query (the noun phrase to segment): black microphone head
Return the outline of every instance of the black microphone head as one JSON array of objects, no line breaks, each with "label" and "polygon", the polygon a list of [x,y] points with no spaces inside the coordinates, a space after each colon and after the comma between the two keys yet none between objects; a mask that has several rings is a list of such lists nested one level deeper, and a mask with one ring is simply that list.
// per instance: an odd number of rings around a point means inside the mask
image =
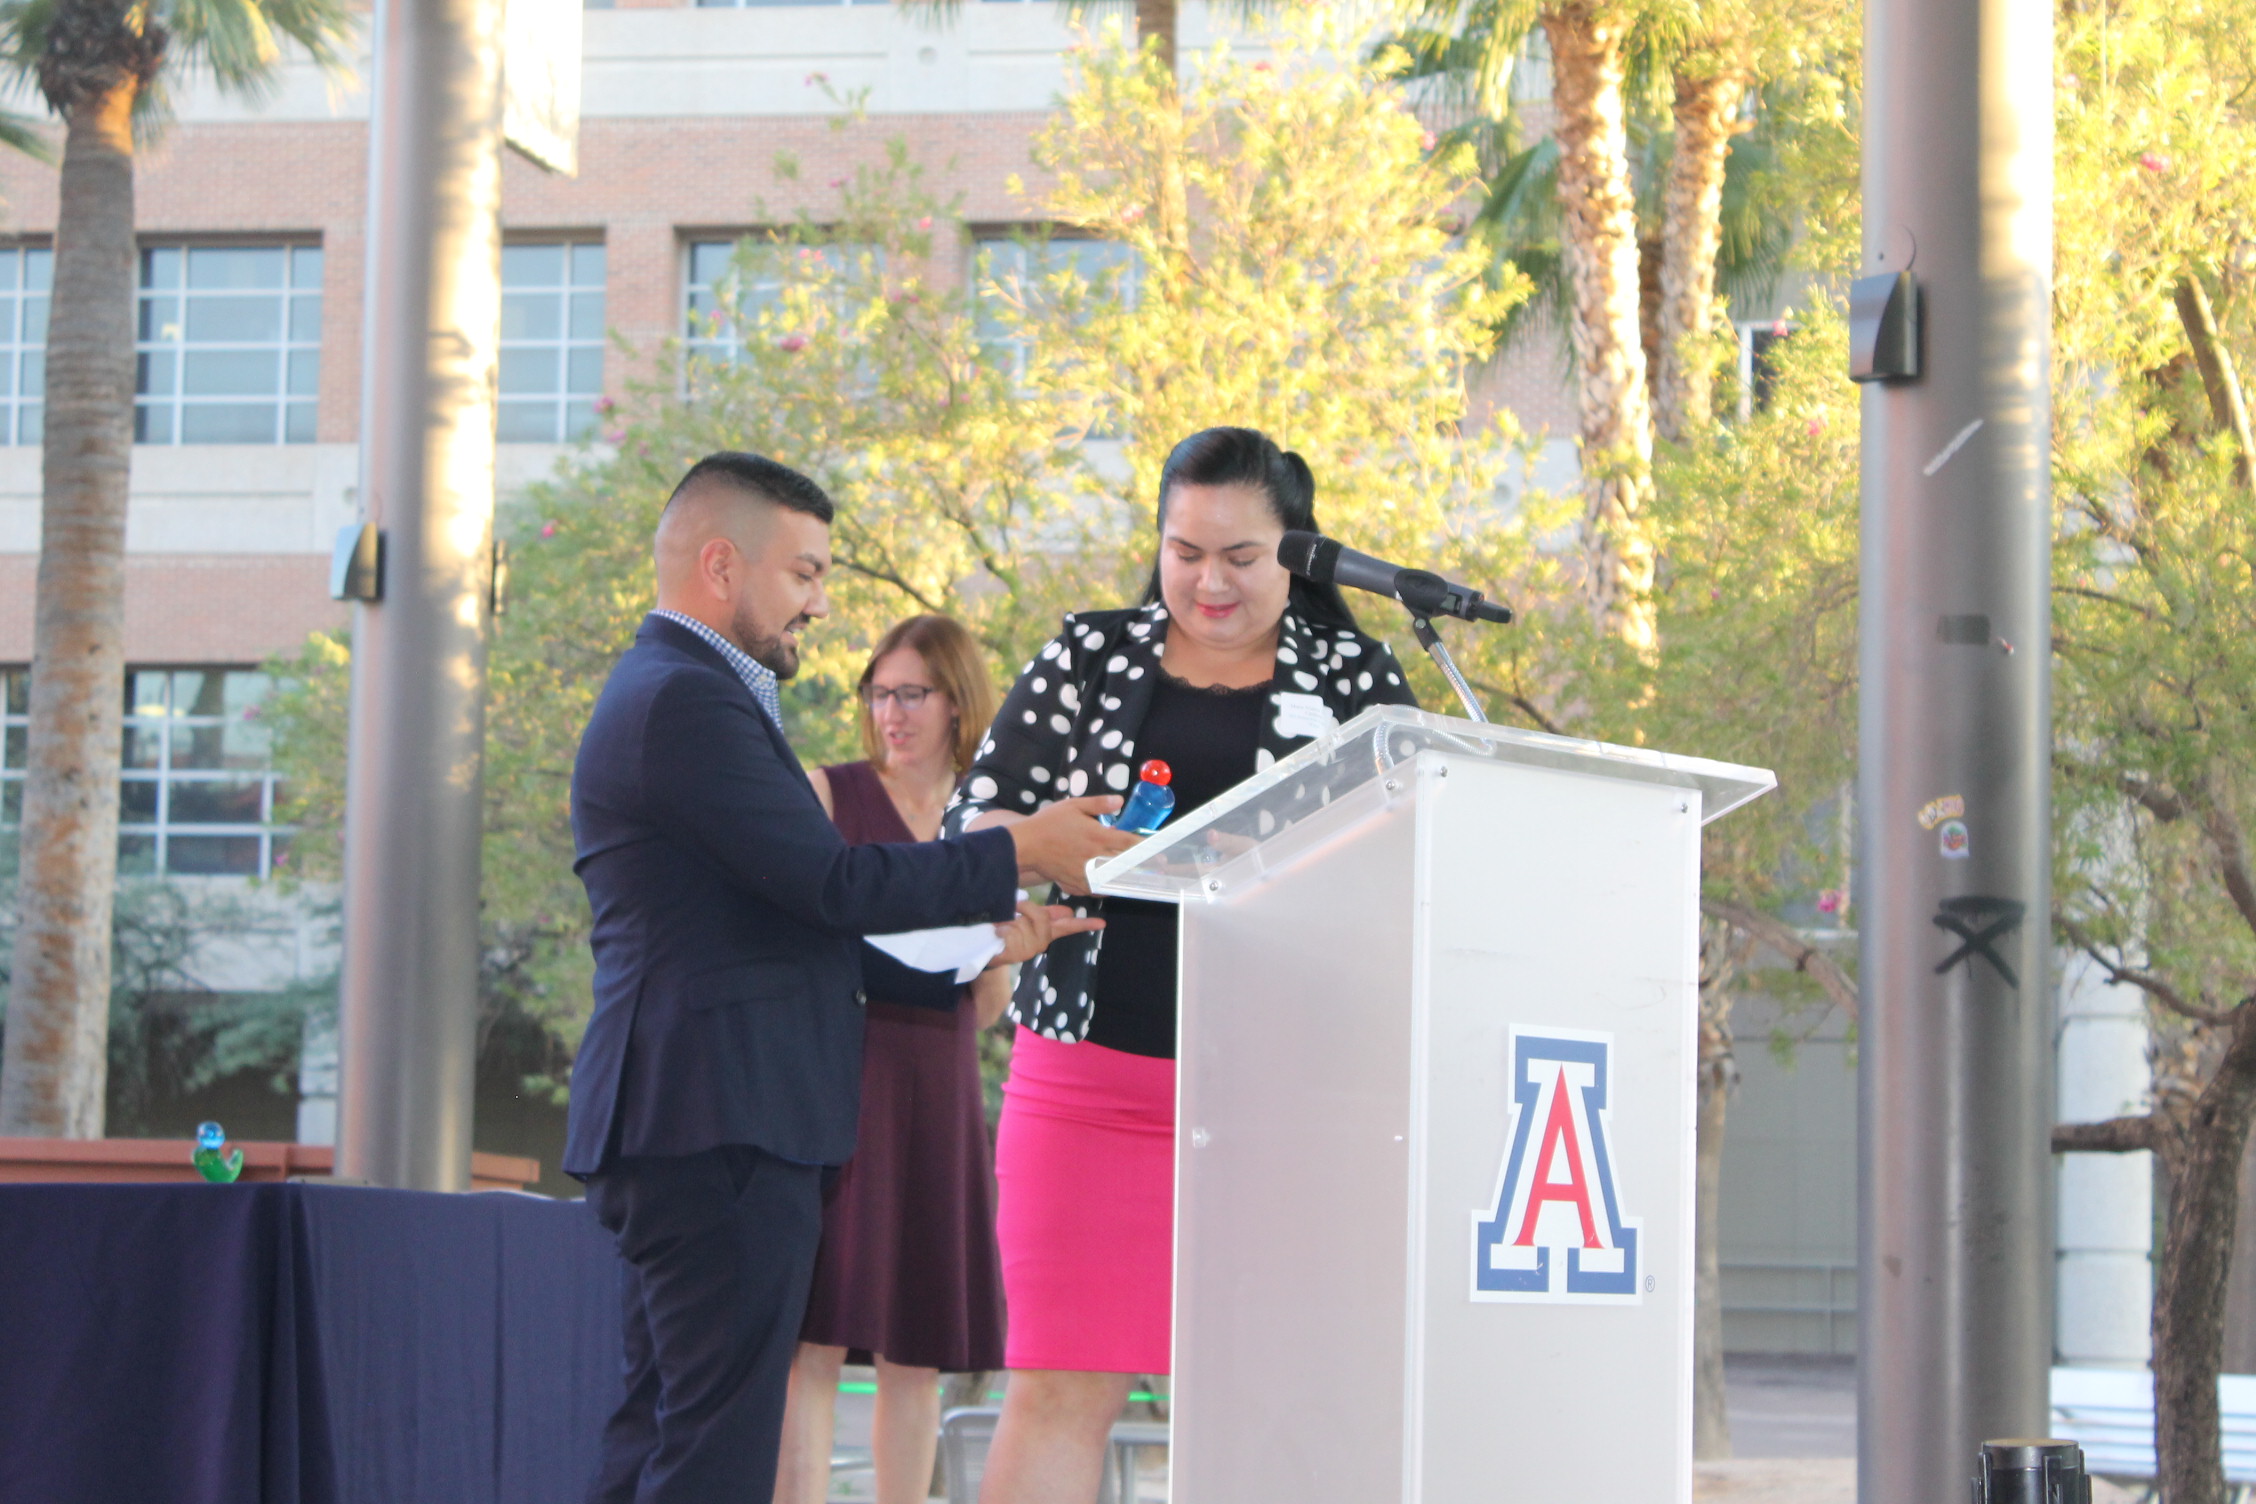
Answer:
[{"label": "black microphone head", "polygon": [[1332,580],[1341,548],[1337,541],[1310,531],[1288,530],[1278,544],[1276,556],[1280,564],[1293,574],[1317,583],[1327,583]]}]

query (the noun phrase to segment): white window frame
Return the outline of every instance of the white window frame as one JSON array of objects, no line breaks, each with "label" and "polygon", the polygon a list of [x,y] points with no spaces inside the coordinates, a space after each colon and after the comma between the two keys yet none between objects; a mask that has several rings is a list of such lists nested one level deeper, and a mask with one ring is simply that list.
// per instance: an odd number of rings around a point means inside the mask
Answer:
[{"label": "white window frame", "polygon": [[45,341],[53,271],[53,247],[45,244],[0,245],[0,265],[8,268],[0,286],[0,445],[36,445],[42,440]]},{"label": "white window frame", "polygon": [[[137,367],[135,443],[159,446],[184,446],[214,443],[289,444],[314,442],[317,437],[324,255],[320,243],[300,237],[237,242],[149,242],[140,246],[135,311]],[[251,340],[189,339],[190,304],[201,300],[273,300],[280,304],[279,338]],[[282,253],[283,278],[280,287],[241,289],[188,287],[191,261],[198,253],[272,249]],[[244,356],[264,353],[273,361],[274,385],[270,392],[186,394],[187,364],[196,356]],[[264,436],[186,437],[189,414],[196,408],[272,406],[272,420]],[[167,255],[175,257],[175,281],[169,287],[153,280]]]},{"label": "white window frame", "polygon": [[[258,694],[236,707],[228,707],[222,685],[222,709],[216,714],[199,714],[175,706],[181,674],[266,676],[254,666],[239,664],[188,664],[184,665],[133,665],[127,671],[126,730],[129,748],[137,735],[154,738],[155,766],[137,766],[130,756],[121,772],[120,869],[142,875],[264,877],[271,875],[279,844],[286,848],[291,828],[275,824],[274,811],[280,778],[273,766],[270,748],[256,768],[175,768],[175,747],[191,746],[196,731],[224,731],[232,719],[253,720],[273,690],[271,680],[261,685]],[[201,822],[174,819],[173,808],[177,791],[198,785],[256,785],[259,806],[255,820]],[[173,872],[174,842],[206,838],[257,839],[257,860],[248,871]],[[149,817],[129,817],[123,808],[127,785],[154,785],[154,810]],[[161,676],[160,694],[146,703],[134,703],[146,676]],[[141,865],[129,854],[129,845],[147,841],[147,865]]]},{"label": "white window frame", "polygon": [[[601,236],[584,236],[513,240],[504,244],[503,321],[497,428],[513,406],[524,410],[546,405],[550,413],[539,437],[503,431],[500,443],[565,443],[588,436],[597,425],[594,403],[603,393],[608,255]],[[510,251],[550,247],[561,251],[562,281],[554,283],[509,282]],[[553,299],[557,333],[552,337],[511,337],[511,299]],[[541,388],[511,387],[511,367],[531,364],[525,356],[547,356],[553,380]],[[582,282],[584,251],[596,252],[595,280]],[[580,316],[591,299],[596,310],[592,326]]]}]

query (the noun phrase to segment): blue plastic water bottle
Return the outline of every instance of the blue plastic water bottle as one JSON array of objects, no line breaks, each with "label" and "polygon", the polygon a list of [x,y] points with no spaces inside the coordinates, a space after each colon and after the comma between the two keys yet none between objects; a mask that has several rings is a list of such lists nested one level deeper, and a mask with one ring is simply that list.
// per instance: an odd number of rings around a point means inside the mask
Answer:
[{"label": "blue plastic water bottle", "polygon": [[1172,813],[1175,800],[1170,786],[1172,775],[1169,764],[1154,758],[1143,764],[1139,771],[1139,782],[1117,815],[1103,817],[1106,824],[1140,835],[1149,835],[1158,829]]}]

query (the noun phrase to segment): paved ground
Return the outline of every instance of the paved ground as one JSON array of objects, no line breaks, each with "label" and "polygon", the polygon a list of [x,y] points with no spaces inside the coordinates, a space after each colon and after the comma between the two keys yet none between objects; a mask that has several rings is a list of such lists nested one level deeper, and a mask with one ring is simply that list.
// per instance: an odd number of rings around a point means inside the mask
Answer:
[{"label": "paved ground", "polygon": [[1856,1447],[1856,1383],[1853,1359],[1735,1355],[1726,1358],[1727,1407],[1735,1458],[1853,1458]]},{"label": "paved ground", "polygon": [[[1733,1356],[1727,1360],[1727,1402],[1734,1446],[1733,1459],[1695,1465],[1695,1504],[1855,1504],[1856,1375],[1852,1360],[1777,1356]],[[838,1442],[843,1447],[866,1447],[871,1401],[865,1396],[843,1395],[840,1401]],[[867,1501],[870,1496],[866,1474],[854,1479],[841,1478],[833,1499]],[[2129,1504],[2136,1496],[2104,1483],[2094,1483],[2093,1504]],[[1143,1478],[1143,1504],[1164,1500],[1164,1475],[1154,1469]],[[868,1377],[849,1369],[848,1378]]]}]

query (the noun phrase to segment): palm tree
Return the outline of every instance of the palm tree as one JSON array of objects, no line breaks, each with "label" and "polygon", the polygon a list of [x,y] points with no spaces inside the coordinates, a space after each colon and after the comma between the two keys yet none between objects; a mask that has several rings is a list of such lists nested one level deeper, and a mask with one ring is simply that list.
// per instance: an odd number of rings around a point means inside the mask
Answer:
[{"label": "palm tree", "polygon": [[339,0],[6,0],[0,4],[0,66],[37,88],[64,128],[46,370],[41,554],[37,578],[28,755],[21,830],[18,914],[0,1091],[0,1134],[99,1137],[103,1121],[123,698],[123,554],[134,412],[136,256],[133,172],[137,138],[163,119],[167,73],[199,67],[232,94],[257,101],[271,89],[285,40],[333,70],[343,67],[354,22]]}]

